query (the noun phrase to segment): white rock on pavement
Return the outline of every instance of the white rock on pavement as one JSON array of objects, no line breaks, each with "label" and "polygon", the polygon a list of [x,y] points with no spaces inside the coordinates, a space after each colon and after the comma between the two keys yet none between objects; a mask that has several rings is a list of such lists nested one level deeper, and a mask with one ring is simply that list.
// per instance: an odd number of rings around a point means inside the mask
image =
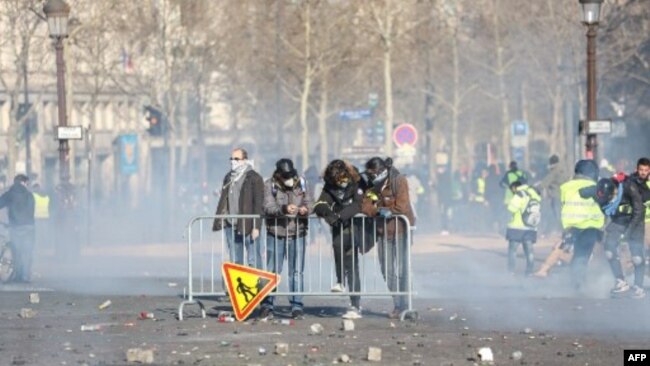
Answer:
[{"label": "white rock on pavement", "polygon": [[342,329],[345,331],[354,331],[355,327],[354,321],[349,319],[344,319],[342,323]]},{"label": "white rock on pavement", "polygon": [[350,357],[346,354],[342,354],[341,356],[340,354],[338,361],[342,363],[350,363],[351,361]]},{"label": "white rock on pavement", "polygon": [[478,350],[478,355],[481,362],[494,362],[494,358],[492,350],[488,347],[483,347]]},{"label": "white rock on pavement", "polygon": [[368,353],[367,357],[368,361],[375,362],[380,362],[382,357],[382,349],[377,347],[369,347],[368,349]]},{"label": "white rock on pavement", "polygon": [[511,356],[514,361],[518,361],[522,359],[523,355],[521,351],[514,351]]},{"label": "white rock on pavement", "polygon": [[154,360],[153,350],[146,350],[139,348],[133,348],[127,350],[126,354],[127,362],[131,363],[135,362],[145,364],[153,364]]},{"label": "white rock on pavement", "polygon": [[36,316],[37,312],[32,309],[28,308],[22,308],[20,311],[19,316],[24,319],[27,319],[32,318]]},{"label": "white rock on pavement", "polygon": [[38,293],[30,293],[29,299],[31,304],[36,304],[40,303],[40,298]]},{"label": "white rock on pavement", "polygon": [[275,353],[279,355],[287,355],[289,352],[289,345],[286,343],[276,343],[275,346]]},{"label": "white rock on pavement", "polygon": [[310,328],[311,334],[318,335],[322,334],[322,333],[324,329],[322,325],[318,323],[315,323],[310,326]]}]

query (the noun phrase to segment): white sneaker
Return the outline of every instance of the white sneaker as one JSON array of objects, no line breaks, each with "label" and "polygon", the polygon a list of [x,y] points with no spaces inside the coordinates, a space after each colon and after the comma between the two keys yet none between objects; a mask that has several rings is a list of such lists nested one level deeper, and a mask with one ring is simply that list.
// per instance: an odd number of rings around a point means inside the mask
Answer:
[{"label": "white sneaker", "polygon": [[344,319],[349,319],[353,320],[360,319],[362,318],[361,311],[361,310],[355,307],[351,307],[342,317]]},{"label": "white sneaker", "polygon": [[344,288],[342,284],[340,283],[338,283],[331,288],[331,292],[337,293],[344,292]]},{"label": "white sneaker", "polygon": [[641,287],[639,287],[635,285],[630,289],[632,290],[631,293],[630,297],[634,299],[642,299],[646,297],[646,291]]},{"label": "white sneaker", "polygon": [[612,296],[616,296],[621,295],[627,293],[630,289],[630,288],[629,284],[625,281],[617,278],[615,286],[610,292]]}]

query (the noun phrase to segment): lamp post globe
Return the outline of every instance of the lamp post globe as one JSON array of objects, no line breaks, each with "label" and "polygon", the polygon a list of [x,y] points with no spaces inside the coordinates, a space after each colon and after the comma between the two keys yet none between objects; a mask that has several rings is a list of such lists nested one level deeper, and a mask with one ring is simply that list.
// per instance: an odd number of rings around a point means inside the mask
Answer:
[{"label": "lamp post globe", "polygon": [[598,24],[600,17],[600,10],[603,0],[578,0],[582,6],[583,14],[583,23],[587,25]]},{"label": "lamp post globe", "polygon": [[42,7],[47,19],[50,37],[55,38],[61,37],[63,38],[67,37],[68,31],[68,19],[70,11],[69,5],[62,0],[48,0],[46,4]]}]

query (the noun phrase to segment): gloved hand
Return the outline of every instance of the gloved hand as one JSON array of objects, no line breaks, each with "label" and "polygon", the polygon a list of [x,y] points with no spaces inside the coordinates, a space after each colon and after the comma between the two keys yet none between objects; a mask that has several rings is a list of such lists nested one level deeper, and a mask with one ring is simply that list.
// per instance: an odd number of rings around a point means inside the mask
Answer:
[{"label": "gloved hand", "polygon": [[381,208],[380,208],[377,215],[383,218],[389,218],[393,215],[390,209],[383,207]]},{"label": "gloved hand", "polygon": [[340,221],[340,216],[337,214],[333,214],[333,215],[326,217],[326,221],[331,227],[336,226],[340,224],[341,220]]}]

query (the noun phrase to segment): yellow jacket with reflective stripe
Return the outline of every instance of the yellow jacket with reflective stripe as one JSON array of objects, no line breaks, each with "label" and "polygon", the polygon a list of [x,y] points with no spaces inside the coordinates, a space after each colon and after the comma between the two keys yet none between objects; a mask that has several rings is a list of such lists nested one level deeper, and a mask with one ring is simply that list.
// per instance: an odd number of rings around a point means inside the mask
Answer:
[{"label": "yellow jacket with reflective stripe", "polygon": [[561,185],[560,189],[561,211],[561,219],[563,228],[566,229],[572,228],[583,229],[593,228],[598,229],[602,229],[605,222],[605,217],[596,201],[592,198],[582,198],[579,193],[580,189],[596,185],[596,183],[588,179],[580,178],[575,178]]},{"label": "yellow jacket with reflective stripe", "polygon": [[34,217],[37,219],[44,219],[49,218],[49,211],[50,197],[46,195],[41,196],[37,193],[33,193],[35,204],[35,212]]},{"label": "yellow jacket with reflective stripe", "polygon": [[522,214],[528,205],[530,199],[540,202],[541,198],[537,192],[531,187],[527,185],[522,185],[517,188],[517,192],[524,192],[521,194],[514,194],[507,206],[508,211],[512,214],[511,219],[507,226],[512,229],[535,230],[535,228],[524,225]]}]

